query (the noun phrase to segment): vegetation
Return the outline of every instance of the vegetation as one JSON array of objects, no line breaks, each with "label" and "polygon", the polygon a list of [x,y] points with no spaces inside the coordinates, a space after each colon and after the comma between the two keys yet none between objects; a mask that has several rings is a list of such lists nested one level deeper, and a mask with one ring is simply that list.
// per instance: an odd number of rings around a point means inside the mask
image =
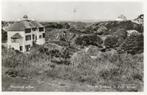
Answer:
[{"label": "vegetation", "polygon": [[119,46],[119,41],[118,40],[119,38],[115,36],[109,36],[105,39],[104,44],[106,48],[115,48]]},{"label": "vegetation", "polygon": [[[127,54],[128,53],[122,54],[114,53],[113,51],[109,52],[109,51],[102,53],[95,59],[90,58],[89,54],[86,54],[86,52],[79,51],[76,56],[74,53],[72,57],[71,56],[71,61],[72,62],[66,60],[70,57],[66,55],[64,51],[65,56],[64,54],[63,58],[67,59],[65,60],[67,61],[61,59],[60,57],[60,61],[53,62],[53,58],[51,59],[45,55],[41,53],[37,54],[24,55],[20,53],[10,58],[3,59],[3,64],[5,68],[8,68],[5,74],[11,77],[24,77],[28,78],[28,79],[37,77],[43,75],[47,75],[43,77],[49,78],[69,80],[74,81],[78,81],[78,82],[95,86],[101,84],[99,84],[100,82],[103,87],[105,85],[113,87],[118,91],[130,91],[128,90],[135,91],[139,91],[143,89],[138,87],[142,87],[143,77],[143,59],[142,54],[137,55],[133,55]],[[126,83],[126,82],[131,83],[136,85],[136,87],[127,89],[128,88],[116,88],[113,86],[121,86],[121,84]],[[51,56],[53,57],[59,58],[60,53],[56,50],[52,50],[54,51],[50,51],[50,54],[54,54]],[[62,65],[61,64],[60,66],[61,62],[63,62]],[[3,56],[7,56],[9,55],[5,55]],[[19,60],[18,58],[19,55]],[[66,63],[69,62],[71,63]],[[137,80],[137,85],[136,83]]]},{"label": "vegetation", "polygon": [[[45,89],[49,89],[52,91],[58,90],[58,87],[52,87],[51,85],[47,85],[53,81],[53,80],[59,82],[63,81],[71,83],[80,85],[84,85],[85,89],[89,89],[91,91],[142,91],[143,89],[143,44],[144,35],[143,34],[143,25],[136,24],[130,21],[104,21],[106,22],[90,23],[75,22],[63,23],[47,23],[49,22],[43,23],[47,29],[46,32],[46,43],[43,45],[36,45],[32,47],[29,53],[22,53],[18,51],[12,50],[2,46],[2,72],[3,90],[17,90],[10,88],[11,82],[17,85],[17,79],[21,79],[22,84],[29,84],[38,85],[44,88],[38,88],[42,90]],[[70,89],[67,90],[63,85],[66,85],[64,84],[61,85],[65,88],[60,89],[61,91],[64,89],[68,91],[84,91],[76,86],[75,88],[78,88],[78,90],[73,89],[70,83]],[[131,34],[129,37],[127,34],[127,30],[136,30],[140,33],[136,34]],[[33,91],[38,91],[37,87]],[[108,87],[110,88],[99,88],[100,87]]]},{"label": "vegetation", "polygon": [[122,51],[123,50],[126,51],[128,53],[135,54],[139,53],[143,53],[144,48],[142,47],[144,47],[144,43],[143,38],[144,38],[142,34],[136,35],[137,34],[133,34],[129,36],[123,43],[120,47]]},{"label": "vegetation", "polygon": [[96,46],[101,47],[101,45],[103,42],[101,38],[99,36],[95,35],[83,35],[85,36],[81,36],[77,38],[76,37],[75,44],[83,46],[87,46],[92,45]]},{"label": "vegetation", "polygon": [[1,36],[2,34],[2,42],[5,43],[6,43],[7,39],[7,32],[2,29],[1,32],[2,30]]}]

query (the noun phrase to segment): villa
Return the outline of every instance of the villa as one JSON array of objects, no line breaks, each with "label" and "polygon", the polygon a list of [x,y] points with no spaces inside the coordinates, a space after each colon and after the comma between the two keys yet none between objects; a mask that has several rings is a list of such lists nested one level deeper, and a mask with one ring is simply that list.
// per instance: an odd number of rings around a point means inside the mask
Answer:
[{"label": "villa", "polygon": [[8,48],[13,48],[11,49],[22,51],[20,52],[25,52],[29,51],[31,47],[35,44],[41,45],[45,43],[45,27],[38,22],[33,20],[29,20],[27,15],[25,15],[22,20],[18,21],[6,28],[7,34],[7,44]]}]

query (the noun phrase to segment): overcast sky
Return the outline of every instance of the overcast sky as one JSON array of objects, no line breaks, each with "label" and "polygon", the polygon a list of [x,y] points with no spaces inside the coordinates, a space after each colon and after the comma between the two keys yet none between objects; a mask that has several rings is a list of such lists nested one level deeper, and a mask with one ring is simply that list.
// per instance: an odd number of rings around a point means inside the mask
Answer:
[{"label": "overcast sky", "polygon": [[143,12],[142,8],[143,6],[141,2],[2,2],[2,20],[18,20],[22,18],[22,16],[26,14],[31,19],[33,19],[41,21],[50,21],[54,20],[56,21],[60,20],[65,21],[63,20],[72,21],[78,21],[95,20],[101,20],[116,19],[119,15],[123,14],[124,15],[129,19],[132,19],[137,17],[138,15],[143,13],[142,10]]}]

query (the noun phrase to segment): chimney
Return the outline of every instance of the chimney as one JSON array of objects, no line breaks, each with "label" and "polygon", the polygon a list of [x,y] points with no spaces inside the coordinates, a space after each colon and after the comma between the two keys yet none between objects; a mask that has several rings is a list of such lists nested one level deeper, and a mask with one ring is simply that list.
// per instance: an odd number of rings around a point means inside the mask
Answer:
[{"label": "chimney", "polygon": [[28,16],[26,15],[24,15],[23,18],[23,20],[28,20]]}]

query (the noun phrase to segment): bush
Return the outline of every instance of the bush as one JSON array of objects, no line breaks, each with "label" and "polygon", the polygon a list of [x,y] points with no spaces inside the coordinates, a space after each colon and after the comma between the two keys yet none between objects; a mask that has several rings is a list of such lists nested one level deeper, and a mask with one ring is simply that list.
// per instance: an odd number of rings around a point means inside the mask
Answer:
[{"label": "bush", "polygon": [[2,29],[1,28],[2,33],[1,31],[2,38],[2,42],[5,43],[7,42],[7,32]]},{"label": "bush", "polygon": [[[61,60],[56,60],[57,64],[52,63],[50,59],[49,60],[39,56],[44,55],[42,54],[44,53],[39,53],[39,55],[37,55],[36,52],[32,52],[35,54],[28,54],[30,55],[25,56],[21,54],[16,54],[18,55],[13,58],[20,63],[15,66],[7,69],[9,70],[4,73],[12,77],[18,77],[16,76],[23,77],[35,77],[41,74],[45,75],[42,77],[46,78],[49,77],[75,81],[82,82],[92,85],[97,85],[100,83],[104,83],[109,86],[110,85],[114,86],[129,83],[136,83],[137,87],[139,84],[140,86],[143,81],[143,54],[139,54],[133,55],[125,53],[123,54],[118,54],[116,50],[113,50],[104,52],[100,52],[96,46],[90,46],[91,49],[87,52],[85,52],[85,49],[82,50],[74,53],[71,57],[70,59],[69,55],[69,51],[71,50],[65,48],[64,50],[60,52],[62,56],[61,56]],[[55,51],[50,50],[53,54],[57,54],[58,56],[59,51],[55,49]],[[98,57],[94,59],[89,56],[95,54],[93,55]],[[6,58],[3,58],[3,60],[8,60],[7,58],[10,58],[5,56]],[[65,65],[56,65],[58,64],[67,64]],[[116,90],[121,90],[121,88],[117,88]],[[6,52],[7,56],[8,55],[10,54]],[[35,58],[35,55],[39,57]],[[56,58],[60,58],[60,57],[56,56]],[[32,60],[31,57],[32,55],[33,55]],[[70,62],[71,63],[73,64],[71,66]],[[62,55],[65,54],[65,56]],[[43,56],[46,57],[48,56]]]},{"label": "bush", "polygon": [[[143,79],[143,61],[142,54],[140,55],[131,55],[126,53],[122,54],[118,54],[116,50],[114,50],[110,51],[104,52],[97,57],[98,58],[94,60],[89,57],[89,54],[83,53],[85,52],[79,51],[79,52],[74,54],[71,59],[71,63],[73,64],[74,68],[76,68],[76,72],[82,77],[77,78],[80,80],[80,78],[88,82],[88,80],[87,78],[89,77],[93,77],[89,81],[92,80],[94,82],[102,80],[109,82],[117,82],[124,83],[130,81],[136,81],[141,82]],[[89,75],[90,76],[85,75],[89,73]],[[90,75],[91,73],[93,75],[91,76]],[[93,76],[94,74],[95,76],[95,77]]]},{"label": "bush", "polygon": [[101,25],[99,26],[94,29],[95,30],[94,34],[95,33],[99,35],[101,35],[105,32],[109,30],[105,27],[106,26]]},{"label": "bush", "polygon": [[103,28],[103,31],[100,32],[96,31],[99,33],[103,35],[110,35],[115,32],[119,30],[119,29],[130,30],[136,30],[140,32],[141,34],[143,31],[143,25],[138,24],[133,22],[129,20],[125,21],[109,21],[99,22],[95,24],[93,24],[91,25],[89,30],[94,31],[99,30],[97,29],[101,27],[101,26],[106,28]]},{"label": "bush", "polygon": [[126,29],[120,28],[118,29],[111,35],[116,36],[119,38],[126,39],[127,38],[127,34]]},{"label": "bush", "polygon": [[122,72],[120,72],[120,70],[118,68],[116,69],[105,70],[101,71],[99,76],[105,80],[116,80],[120,79]]},{"label": "bush", "polygon": [[19,63],[17,59],[16,60],[16,56],[11,56],[13,57],[10,57],[6,60],[2,60],[3,66],[7,67],[12,68],[16,67]]},{"label": "bush", "polygon": [[49,22],[43,22],[45,23],[41,23],[45,26],[46,29],[55,29],[53,28],[59,29],[66,28],[66,29],[70,28],[70,25],[69,24],[65,22],[66,23],[59,23],[53,22],[47,23]]},{"label": "bush", "polygon": [[61,55],[62,55],[60,51],[56,49],[52,50],[51,50],[47,53],[52,57],[61,57]]},{"label": "bush", "polygon": [[101,47],[101,45],[103,42],[103,41],[99,36],[95,35],[84,35],[86,36],[81,36],[76,39],[75,40],[75,44],[83,46],[87,46],[92,45],[96,46]]},{"label": "bush", "polygon": [[32,54],[29,55],[18,52],[15,51],[10,49],[4,48],[3,47],[2,54],[3,54],[2,59],[2,67],[3,65],[5,69],[6,67],[6,71],[4,72],[5,74],[10,76],[11,77],[18,77],[16,76],[23,77],[27,77],[34,73],[31,72],[36,68],[34,68],[31,66],[31,62],[33,61],[33,59],[37,60],[36,59],[33,55],[32,57]]},{"label": "bush", "polygon": [[137,34],[133,34],[131,35],[121,44],[120,49],[128,53],[133,54],[142,53],[144,49],[144,44],[143,37],[144,39],[143,34],[139,34],[135,35]]},{"label": "bush", "polygon": [[[28,63],[27,57],[23,54],[19,52],[13,51],[15,52],[10,52],[14,54],[11,55],[11,54],[7,56],[6,54],[4,58],[3,56],[2,62],[3,66],[10,68],[14,68],[18,66],[20,64],[25,65],[23,64],[27,65]],[[8,53],[10,53],[9,51]]]},{"label": "bush", "polygon": [[19,74],[18,73],[17,71],[13,69],[10,69],[6,71],[5,74],[11,77],[15,77]]},{"label": "bush", "polygon": [[104,40],[104,44],[106,48],[115,48],[119,46],[119,44],[118,37],[116,36],[109,36]]},{"label": "bush", "polygon": [[119,28],[121,29],[118,29],[109,36],[108,35],[104,42],[104,44],[106,48],[115,48],[121,46],[119,45],[123,43],[123,42],[127,37],[127,33],[125,29]]}]

